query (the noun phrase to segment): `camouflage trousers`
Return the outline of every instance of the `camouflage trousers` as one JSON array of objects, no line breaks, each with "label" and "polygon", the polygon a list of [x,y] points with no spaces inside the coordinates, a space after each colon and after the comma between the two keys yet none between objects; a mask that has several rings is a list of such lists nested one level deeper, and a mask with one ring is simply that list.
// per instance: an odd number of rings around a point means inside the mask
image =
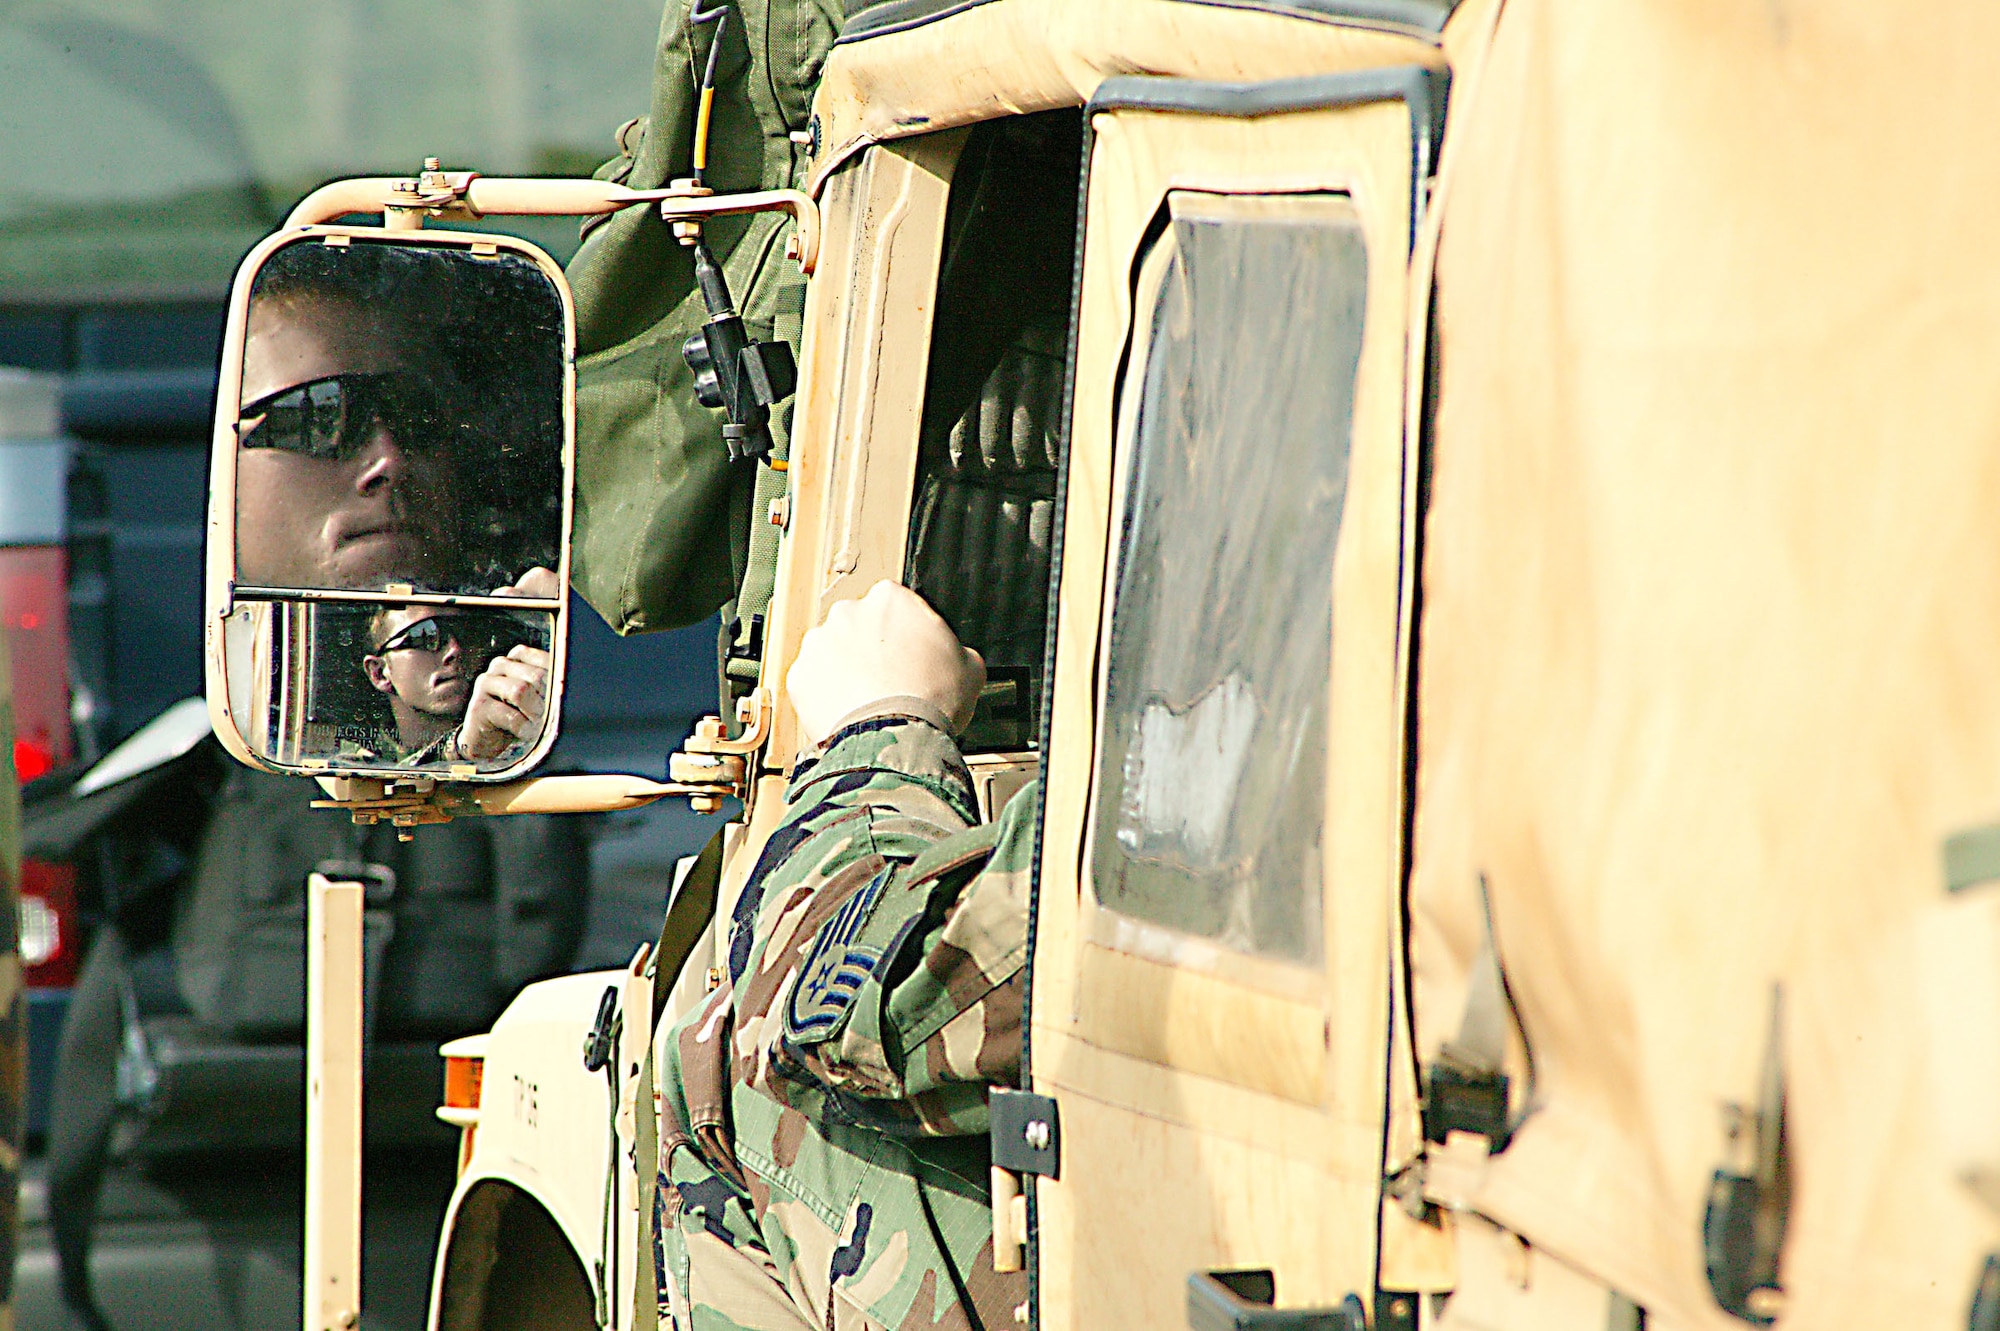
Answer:
[{"label": "camouflage trousers", "polygon": [[[837,1270],[837,1253],[809,1255],[768,1209],[759,1223],[749,1195],[709,1168],[689,1150],[675,1149],[670,1171],[680,1182],[663,1172],[659,1179],[654,1228],[661,1325],[679,1331],[890,1331],[837,1293],[819,1273]],[[806,1226],[808,1245],[815,1226]]]},{"label": "camouflage trousers", "polygon": [[777,1263],[760,1246],[728,1244],[704,1232],[685,1237],[681,1246],[689,1276],[686,1289],[669,1283],[660,1314],[661,1324],[682,1331],[888,1331],[882,1324],[838,1297],[824,1308],[814,1308],[810,1292],[783,1280]]},{"label": "camouflage trousers", "polygon": [[678,1331],[972,1331],[1012,1326],[1015,1306],[1026,1296],[1025,1277],[992,1271],[991,1212],[983,1197],[953,1188],[932,1160],[921,1164],[893,1146],[883,1152],[902,1166],[871,1171],[847,1196],[844,1217],[807,1186],[788,1190],[782,1166],[771,1183],[754,1173],[732,1181],[685,1144],[670,1148],[655,1193],[654,1236],[660,1325]]}]

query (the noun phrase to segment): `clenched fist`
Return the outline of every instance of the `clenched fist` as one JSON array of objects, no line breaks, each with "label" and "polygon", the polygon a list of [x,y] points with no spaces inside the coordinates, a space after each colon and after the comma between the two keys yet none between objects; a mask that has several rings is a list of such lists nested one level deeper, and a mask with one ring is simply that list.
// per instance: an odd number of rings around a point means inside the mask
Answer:
[{"label": "clenched fist", "polygon": [[539,736],[547,710],[547,688],[552,659],[549,652],[518,644],[504,656],[493,659],[475,681],[456,743],[460,755],[477,761],[496,758],[516,742],[531,741]]},{"label": "clenched fist", "polygon": [[786,676],[786,686],[806,739],[815,745],[824,741],[845,717],[865,707],[896,697],[913,697],[928,704],[949,719],[955,733],[969,721],[987,675],[979,653],[961,646],[950,628],[921,597],[894,582],[878,582],[863,598],[835,603],[823,624],[806,633],[798,656]]}]

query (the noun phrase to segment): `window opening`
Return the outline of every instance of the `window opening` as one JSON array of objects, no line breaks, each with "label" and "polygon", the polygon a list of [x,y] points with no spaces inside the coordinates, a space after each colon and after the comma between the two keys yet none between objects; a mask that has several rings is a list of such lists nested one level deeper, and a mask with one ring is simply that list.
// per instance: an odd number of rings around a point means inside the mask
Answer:
[{"label": "window opening", "polygon": [[973,129],[956,169],[947,210],[906,564],[906,579],[989,664],[989,684],[963,742],[968,752],[1022,751],[1038,743],[1062,393],[1069,328],[1082,125],[1080,111],[1061,110],[988,122]]}]

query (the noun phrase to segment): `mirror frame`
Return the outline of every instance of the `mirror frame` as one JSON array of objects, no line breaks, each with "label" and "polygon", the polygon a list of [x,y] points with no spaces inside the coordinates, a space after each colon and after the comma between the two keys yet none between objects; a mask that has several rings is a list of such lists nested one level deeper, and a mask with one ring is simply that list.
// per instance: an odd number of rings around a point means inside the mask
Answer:
[{"label": "mirror frame", "polygon": [[[575,499],[575,363],[576,321],[573,295],[559,264],[533,243],[500,234],[361,225],[289,225],[259,242],[241,262],[232,284],[217,382],[214,425],[211,433],[205,558],[204,651],[205,690],[211,724],[224,749],[240,762],[265,771],[311,777],[361,777],[396,783],[498,784],[521,779],[545,759],[559,736],[566,667],[572,525]],[[331,759],[284,764],[258,754],[248,742],[231,707],[228,684],[226,622],[237,606],[236,477],[237,432],[250,294],[256,275],[276,251],[297,243],[324,242],[345,237],[345,243],[422,246],[480,254],[510,253],[532,261],[554,286],[563,311],[562,496],[557,574],[562,594],[557,601],[472,594],[400,593],[302,589],[297,600],[348,603],[376,601],[544,610],[554,615],[548,709],[541,737],[523,754],[503,767],[488,771],[415,769],[344,764]]]}]

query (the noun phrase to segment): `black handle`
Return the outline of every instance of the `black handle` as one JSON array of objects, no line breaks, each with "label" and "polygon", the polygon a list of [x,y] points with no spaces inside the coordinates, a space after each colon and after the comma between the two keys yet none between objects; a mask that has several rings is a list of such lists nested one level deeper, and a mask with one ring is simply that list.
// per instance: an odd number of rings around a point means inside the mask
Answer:
[{"label": "black handle", "polygon": [[1188,1277],[1187,1320],[1191,1331],[1367,1331],[1366,1309],[1358,1296],[1350,1293],[1336,1309],[1280,1309],[1273,1307],[1276,1292],[1274,1274],[1268,1270],[1226,1270],[1194,1273]]}]

